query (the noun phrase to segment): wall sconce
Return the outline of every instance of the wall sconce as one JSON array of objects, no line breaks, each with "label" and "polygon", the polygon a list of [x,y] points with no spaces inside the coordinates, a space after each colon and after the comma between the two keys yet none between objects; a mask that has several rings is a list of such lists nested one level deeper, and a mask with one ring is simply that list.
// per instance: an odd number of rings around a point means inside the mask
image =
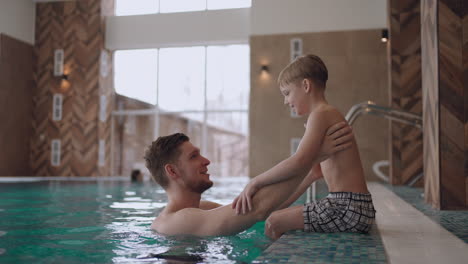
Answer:
[{"label": "wall sconce", "polygon": [[60,77],[60,87],[62,92],[66,92],[70,87],[69,76],[68,74],[62,74]]},{"label": "wall sconce", "polygon": [[381,35],[381,40],[384,44],[385,43],[388,41],[388,31],[387,29],[383,29]]},{"label": "wall sconce", "polygon": [[258,62],[260,66],[259,76],[258,74],[259,79],[263,81],[267,81],[271,79],[272,77],[270,73],[270,69],[269,64],[270,61],[266,58],[263,58]]}]

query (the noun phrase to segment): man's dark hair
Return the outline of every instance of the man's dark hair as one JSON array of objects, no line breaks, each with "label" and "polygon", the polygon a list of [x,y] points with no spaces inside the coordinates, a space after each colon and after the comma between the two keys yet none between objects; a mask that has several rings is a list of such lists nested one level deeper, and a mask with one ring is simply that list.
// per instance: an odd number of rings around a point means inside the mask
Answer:
[{"label": "man's dark hair", "polygon": [[182,143],[189,141],[189,137],[182,133],[176,133],[171,135],[160,137],[156,140],[152,142],[145,152],[145,156],[144,157],[146,166],[151,173],[154,180],[164,188],[168,187],[168,179],[165,172],[164,167],[167,164],[176,162],[181,154],[181,150],[179,148]]}]

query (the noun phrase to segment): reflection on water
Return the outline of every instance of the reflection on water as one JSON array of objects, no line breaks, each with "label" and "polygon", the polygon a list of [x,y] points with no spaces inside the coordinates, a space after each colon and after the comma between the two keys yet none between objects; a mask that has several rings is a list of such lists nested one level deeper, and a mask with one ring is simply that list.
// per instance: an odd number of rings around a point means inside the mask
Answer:
[{"label": "reflection on water", "polygon": [[[187,263],[195,262],[224,263],[249,262],[268,246],[269,241],[263,234],[263,223],[258,223],[254,227],[235,236],[202,238],[188,237],[166,237],[151,231],[150,226],[155,216],[166,204],[166,196],[161,188],[151,183],[138,184],[123,181],[99,182],[61,182],[12,183],[0,184],[0,207],[5,210],[0,213],[2,224],[0,234],[0,263],[30,262],[95,263],[124,262],[139,263],[169,263],[177,261]],[[209,200],[222,204],[228,204],[240,193],[247,182],[245,178],[215,180],[215,185],[203,195],[202,199]]]}]

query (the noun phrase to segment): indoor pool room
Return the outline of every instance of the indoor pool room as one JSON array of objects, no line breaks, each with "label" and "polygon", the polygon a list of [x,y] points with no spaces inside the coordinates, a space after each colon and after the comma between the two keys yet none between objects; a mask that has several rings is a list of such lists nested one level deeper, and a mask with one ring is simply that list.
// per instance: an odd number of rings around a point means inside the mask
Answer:
[{"label": "indoor pool room", "polygon": [[468,2],[459,0],[0,0],[0,121],[0,249],[0,263],[156,263],[160,264],[329,263],[465,263],[468,258],[468,42]]}]

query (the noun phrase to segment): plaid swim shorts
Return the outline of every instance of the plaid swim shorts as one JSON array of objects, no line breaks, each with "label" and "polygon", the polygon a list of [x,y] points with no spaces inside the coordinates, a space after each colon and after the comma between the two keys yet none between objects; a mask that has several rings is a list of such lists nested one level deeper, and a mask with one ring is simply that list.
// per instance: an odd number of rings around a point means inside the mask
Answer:
[{"label": "plaid swim shorts", "polygon": [[304,224],[304,231],[309,232],[324,232],[328,233],[333,232],[345,232],[368,233],[375,220],[375,210],[372,201],[371,194],[366,194],[347,192],[330,192],[327,197],[319,201],[311,203],[305,204],[303,208]]}]

